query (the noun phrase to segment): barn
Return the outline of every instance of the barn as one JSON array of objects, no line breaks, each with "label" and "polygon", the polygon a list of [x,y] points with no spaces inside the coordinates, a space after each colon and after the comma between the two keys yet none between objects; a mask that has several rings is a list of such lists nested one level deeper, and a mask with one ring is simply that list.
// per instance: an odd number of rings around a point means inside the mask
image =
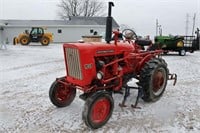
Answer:
[{"label": "barn", "polygon": [[[54,36],[54,43],[73,42],[82,39],[82,36],[87,35],[91,35],[95,31],[100,35],[104,36],[105,32],[106,22],[106,17],[78,17],[72,16],[74,17],[71,17],[67,20],[0,20],[0,42],[4,41],[8,44],[12,44],[13,42],[13,38],[26,30],[31,30],[31,27],[44,27],[47,31],[48,32],[52,32]],[[117,22],[113,19],[113,29],[115,29],[119,28],[119,26]]]}]

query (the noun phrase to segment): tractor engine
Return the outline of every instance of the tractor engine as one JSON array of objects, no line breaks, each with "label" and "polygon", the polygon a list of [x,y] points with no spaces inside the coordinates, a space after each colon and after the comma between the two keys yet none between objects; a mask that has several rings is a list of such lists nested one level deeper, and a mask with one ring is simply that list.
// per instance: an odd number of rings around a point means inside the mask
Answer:
[{"label": "tractor engine", "polygon": [[86,92],[91,89],[87,89],[96,86],[103,86],[109,88],[114,87],[114,90],[118,90],[121,88],[122,84],[122,79],[125,75],[130,73],[134,73],[135,68],[132,60],[132,63],[128,62],[133,58],[128,56],[133,52],[137,53],[137,49],[135,49],[134,45],[127,43],[118,43],[117,45],[113,44],[99,43],[76,43],[72,44],[65,44],[64,47],[65,59],[66,63],[67,81],[80,87],[85,92]]}]

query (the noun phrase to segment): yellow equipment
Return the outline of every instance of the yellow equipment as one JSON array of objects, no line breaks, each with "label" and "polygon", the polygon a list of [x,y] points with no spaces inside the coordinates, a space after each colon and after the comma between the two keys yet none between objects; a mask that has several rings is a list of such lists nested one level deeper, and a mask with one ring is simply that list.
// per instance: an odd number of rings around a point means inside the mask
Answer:
[{"label": "yellow equipment", "polygon": [[25,33],[22,33],[17,36],[19,37],[14,37],[13,42],[14,46],[15,45],[19,43],[21,43],[23,45],[27,45],[31,42],[39,42],[44,46],[50,45],[48,44],[51,42],[53,42],[53,34],[51,33],[46,33],[44,32],[44,28],[40,27],[32,27],[32,29],[30,33],[26,30]]}]

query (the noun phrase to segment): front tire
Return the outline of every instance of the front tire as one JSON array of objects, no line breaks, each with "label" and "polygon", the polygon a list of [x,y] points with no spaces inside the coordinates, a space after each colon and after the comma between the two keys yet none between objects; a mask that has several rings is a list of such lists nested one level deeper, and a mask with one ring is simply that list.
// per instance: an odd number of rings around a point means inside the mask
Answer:
[{"label": "front tire", "polygon": [[166,62],[162,59],[161,59],[156,58],[152,59],[148,62],[145,65],[142,70],[140,74],[140,84],[143,89],[143,94],[142,98],[145,102],[149,102],[153,101],[153,102],[157,101],[161,97],[165,90],[167,84],[168,76],[168,71]]},{"label": "front tire", "polygon": [[[49,96],[50,100],[55,106],[60,107],[65,107],[71,104],[73,101],[76,95],[76,89],[72,87],[68,86],[65,85],[61,83],[56,80],[56,81],[53,82],[50,88],[49,92]],[[65,80],[65,78],[60,78],[62,79],[58,79],[64,82]]]},{"label": "front tire", "polygon": [[82,118],[86,125],[91,128],[94,129],[100,128],[101,127],[107,123],[107,122],[110,118],[112,114],[114,106],[114,102],[112,97],[109,92],[105,91],[100,91],[93,94],[93,95],[88,98],[87,99],[85,103],[84,108],[82,115]]},{"label": "front tire", "polygon": [[186,55],[186,51],[183,49],[182,48],[179,52],[180,57],[181,56],[185,56]]}]

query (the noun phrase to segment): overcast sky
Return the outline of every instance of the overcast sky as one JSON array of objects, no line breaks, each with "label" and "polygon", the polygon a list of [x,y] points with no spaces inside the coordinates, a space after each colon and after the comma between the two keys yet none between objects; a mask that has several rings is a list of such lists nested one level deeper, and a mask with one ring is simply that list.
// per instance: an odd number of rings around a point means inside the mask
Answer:
[{"label": "overcast sky", "polygon": [[[115,5],[113,9],[113,16],[119,24],[125,24],[135,29],[136,33],[143,35],[155,35],[156,31],[156,19],[158,19],[161,26],[162,24],[163,33],[164,35],[173,34],[173,35],[180,34],[185,35],[186,19],[186,14],[189,14],[189,33],[191,33],[194,13],[197,13],[196,20],[196,27],[200,27],[200,0],[102,0],[107,4],[108,1],[113,1]],[[49,19],[53,20],[54,19],[59,19],[57,14],[59,10],[57,6],[60,0],[0,0],[0,19],[38,19],[36,20],[43,19],[47,20]]]}]

